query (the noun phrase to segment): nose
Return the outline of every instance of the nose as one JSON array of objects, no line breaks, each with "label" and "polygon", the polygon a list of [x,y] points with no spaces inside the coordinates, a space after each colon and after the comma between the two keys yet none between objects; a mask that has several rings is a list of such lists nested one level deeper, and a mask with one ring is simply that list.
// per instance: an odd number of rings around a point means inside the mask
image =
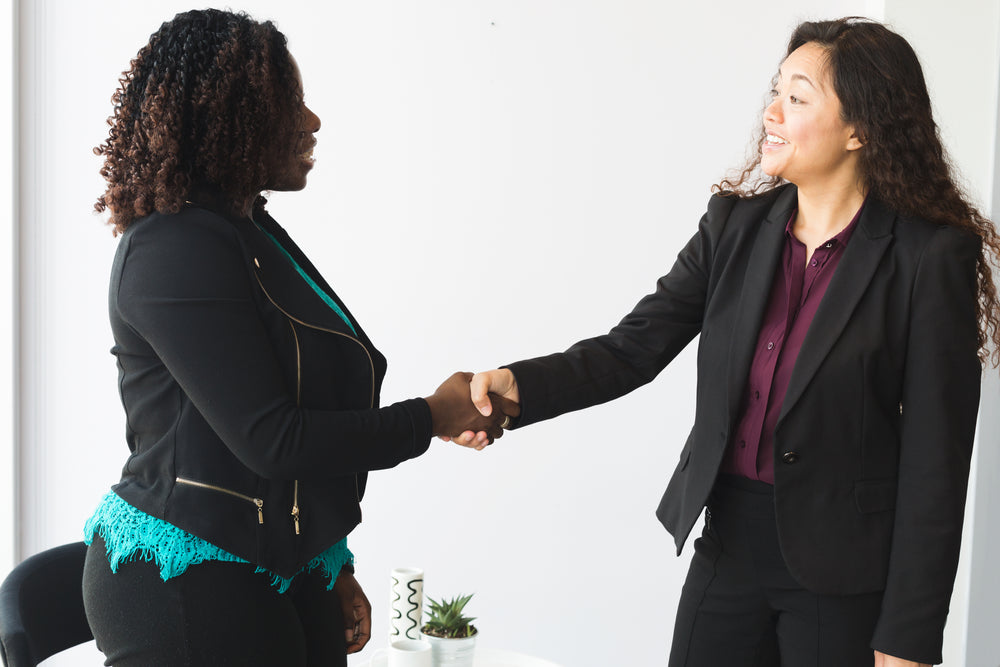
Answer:
[{"label": "nose", "polygon": [[305,106],[304,111],[305,116],[304,121],[304,127],[307,132],[314,133],[320,130],[321,124],[320,118],[307,106]]},{"label": "nose", "polygon": [[776,96],[772,100],[765,108],[763,116],[766,121],[777,123],[781,123],[781,111],[780,98]]}]

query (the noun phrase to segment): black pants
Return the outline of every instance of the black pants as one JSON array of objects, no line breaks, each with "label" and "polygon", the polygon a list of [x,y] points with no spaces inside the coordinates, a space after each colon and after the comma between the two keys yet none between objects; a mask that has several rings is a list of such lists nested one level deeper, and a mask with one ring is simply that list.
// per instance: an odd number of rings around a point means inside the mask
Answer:
[{"label": "black pants", "polygon": [[669,663],[670,667],[871,667],[875,662],[870,644],[881,605],[882,593],[848,596],[821,596],[806,591],[790,576],[779,548],[774,509],[773,486],[734,476],[720,476],[709,500],[704,532],[694,545],[695,551],[679,603]]},{"label": "black pants", "polygon": [[121,565],[116,573],[111,573],[103,540],[96,536],[86,558],[83,584],[85,609],[99,649],[106,655],[105,665],[120,667],[240,666],[281,667],[346,666],[346,650],[342,611],[335,593],[325,590],[328,580],[317,573],[297,577],[289,591],[280,595],[266,574],[255,574],[252,564],[207,562],[190,567],[184,574],[164,582],[155,563],[139,560]]}]

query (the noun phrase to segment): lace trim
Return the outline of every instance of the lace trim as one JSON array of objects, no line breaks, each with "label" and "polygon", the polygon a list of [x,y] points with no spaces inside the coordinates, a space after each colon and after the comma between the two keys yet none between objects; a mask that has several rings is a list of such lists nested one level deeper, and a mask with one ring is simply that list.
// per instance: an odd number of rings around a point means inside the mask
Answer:
[{"label": "lace trim", "polygon": [[[117,572],[119,565],[138,559],[155,562],[159,568],[161,579],[165,581],[182,574],[190,566],[207,561],[219,561],[245,563],[249,562],[222,549],[165,521],[147,514],[129,504],[111,490],[104,497],[94,513],[84,525],[84,540],[89,545],[97,533],[106,543],[109,562],[112,572]],[[346,537],[315,557],[291,578],[283,577],[257,565],[255,572],[268,575],[280,594],[288,590],[295,576],[318,569],[329,579],[327,590],[332,590],[337,576],[344,565],[354,563],[354,556],[348,548]]]}]

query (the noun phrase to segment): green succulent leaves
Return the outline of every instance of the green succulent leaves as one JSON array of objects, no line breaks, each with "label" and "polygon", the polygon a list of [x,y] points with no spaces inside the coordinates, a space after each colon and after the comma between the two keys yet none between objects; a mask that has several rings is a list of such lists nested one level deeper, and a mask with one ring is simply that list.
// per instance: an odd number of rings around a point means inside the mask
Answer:
[{"label": "green succulent leaves", "polygon": [[451,600],[442,599],[440,602],[428,597],[429,608],[426,612],[429,618],[421,630],[426,634],[439,637],[454,638],[462,638],[474,635],[477,631],[471,623],[476,618],[464,616],[462,612],[472,596],[471,594],[466,596],[459,596]]}]

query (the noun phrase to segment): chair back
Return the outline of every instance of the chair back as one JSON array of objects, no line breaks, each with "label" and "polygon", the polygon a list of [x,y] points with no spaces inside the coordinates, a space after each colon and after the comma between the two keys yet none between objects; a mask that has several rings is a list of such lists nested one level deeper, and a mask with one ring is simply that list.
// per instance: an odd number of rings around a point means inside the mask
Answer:
[{"label": "chair back", "polygon": [[6,667],[32,667],[56,653],[93,639],[84,611],[82,588],[83,569],[87,546],[83,541],[56,547],[29,557],[13,569],[0,586],[0,654]]}]

